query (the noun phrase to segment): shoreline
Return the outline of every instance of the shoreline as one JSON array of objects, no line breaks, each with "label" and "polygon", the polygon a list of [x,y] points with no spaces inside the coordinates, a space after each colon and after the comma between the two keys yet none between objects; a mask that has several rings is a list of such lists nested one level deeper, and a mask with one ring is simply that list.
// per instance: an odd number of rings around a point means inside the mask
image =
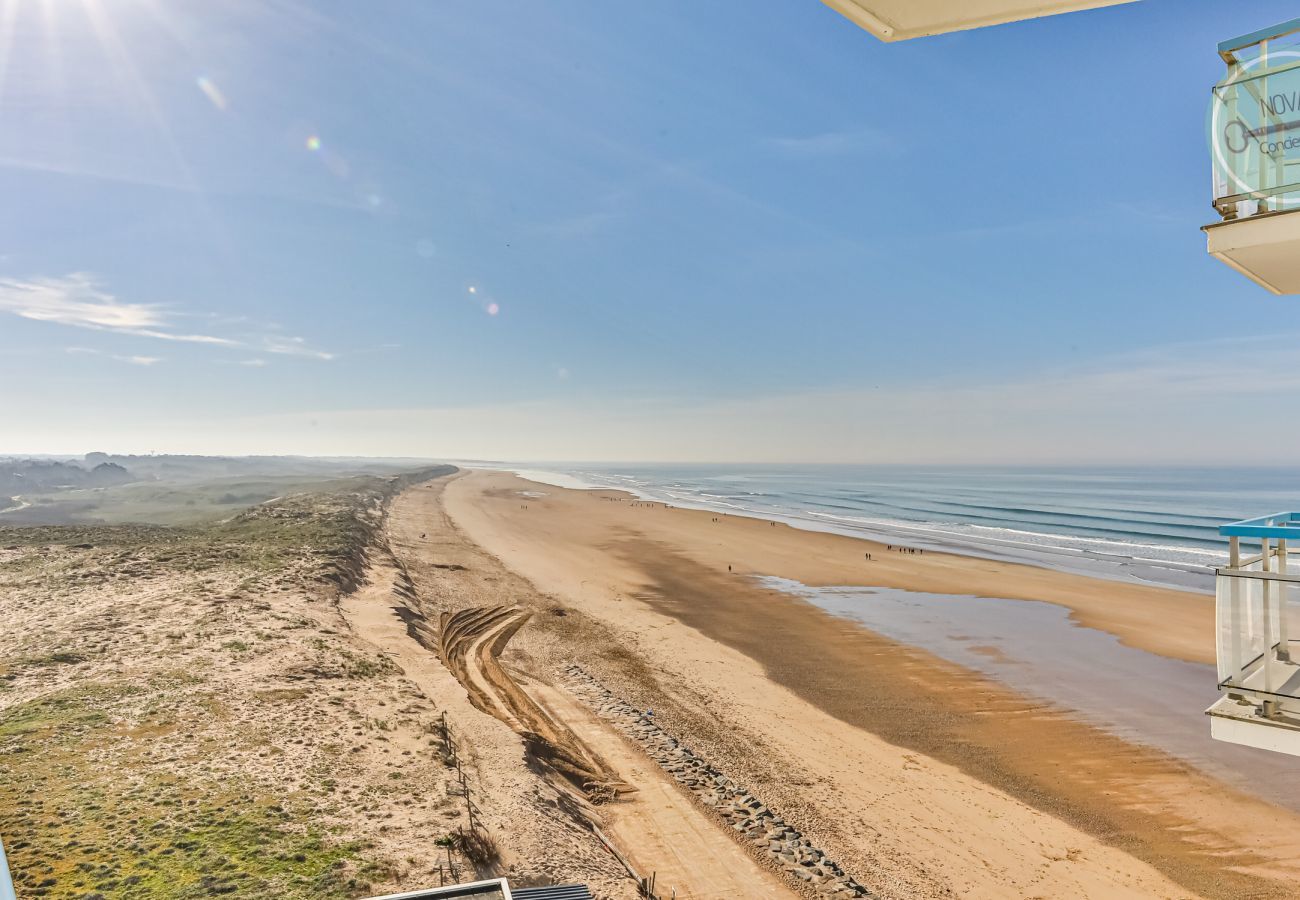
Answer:
[{"label": "shoreline", "polygon": [[[1169,755],[1131,743],[960,666],[886,638],[739,575],[777,575],[824,587],[867,582],[945,594],[941,586],[1005,600],[1043,600],[1067,608],[1074,623],[1128,635],[1125,643],[1148,652],[1203,663],[1212,652],[1212,600],[1202,595],[1073,576],[1033,567],[945,554],[889,554],[879,547],[874,565],[861,560],[869,541],[631,500],[615,491],[572,491],[482,470],[449,481],[444,506],[459,530],[542,590],[605,623],[623,637],[619,649],[656,674],[654,685],[624,682],[619,689],[663,715],[695,745],[730,754],[733,766],[795,821],[804,814],[820,842],[857,872],[910,883],[900,895],[930,896],[919,885],[941,883],[969,896],[1004,896],[1008,886],[1044,884],[1036,845],[1063,841],[1044,856],[1060,881],[1050,895],[1127,896],[1284,896],[1298,873],[1300,819],[1288,810],[1247,795]],[[795,782],[771,769],[781,758],[807,772]],[[856,825],[855,811],[870,810],[874,825]],[[885,827],[903,843],[880,845]],[[1242,844],[1241,834],[1262,832],[1264,839]]]},{"label": "shoreline", "polygon": [[[1214,593],[1214,566],[1133,555],[970,534],[935,527],[888,521],[851,522],[828,514],[753,510],[732,504],[712,503],[673,496],[668,499],[633,485],[602,485],[565,472],[520,466],[485,466],[466,463],[460,467],[466,471],[505,472],[535,483],[571,490],[620,492],[638,500],[714,514],[773,521],[804,531],[832,534],[884,544],[904,542],[929,551],[1032,566],[1073,575],[1120,582],[1145,584],[1177,590]],[[1066,538],[1064,533],[1025,531],[1026,535]],[[1183,549],[1169,544],[1171,550]]]},{"label": "shoreline", "polygon": [[[540,487],[597,498],[640,503],[642,507],[693,516],[706,516],[754,530],[744,532],[739,542],[730,534],[738,572],[785,577],[816,588],[858,584],[915,591],[1016,600],[1042,601],[1066,607],[1075,623],[1110,633],[1129,646],[1188,662],[1214,665],[1214,595],[1140,581],[1101,578],[1015,560],[994,559],[926,546],[922,555],[888,553],[886,542],[862,535],[810,529],[775,519],[673,505],[661,500],[643,500],[633,492],[614,488],[571,488],[532,481],[505,470],[463,469],[469,476],[515,478],[535,492]],[[822,548],[816,558],[790,572],[764,571],[761,565],[763,549],[777,531],[782,538],[790,534],[805,535],[810,544]],[[1115,592],[1139,601],[1142,606],[1123,608],[1108,597]],[[863,547],[874,548],[868,566],[858,565]],[[756,553],[746,546],[756,539],[761,543]],[[770,525],[778,530],[770,533],[755,526]]]}]

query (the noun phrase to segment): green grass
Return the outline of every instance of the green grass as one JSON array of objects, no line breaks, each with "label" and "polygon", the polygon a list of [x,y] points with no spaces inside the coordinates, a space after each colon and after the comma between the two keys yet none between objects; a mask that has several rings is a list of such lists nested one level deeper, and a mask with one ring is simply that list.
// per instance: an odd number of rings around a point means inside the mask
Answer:
[{"label": "green grass", "polygon": [[[314,474],[256,474],[198,477],[192,474],[156,481],[148,481],[95,489],[24,494],[23,499],[32,505],[21,510],[0,515],[0,525],[24,526],[58,524],[132,524],[147,523],[174,526],[201,524],[228,518],[269,499],[303,493],[338,494],[367,491],[393,477],[415,481],[451,470],[447,466],[434,466],[404,471],[376,462],[371,475],[318,472]],[[11,505],[7,498],[0,498],[0,509]]]},{"label": "green grass", "polygon": [[362,843],[337,841],[312,823],[313,811],[308,805],[295,806],[248,794],[232,794],[226,786],[179,779],[141,766],[134,777],[122,777],[123,766],[104,766],[102,755],[110,750],[129,754],[135,749],[114,723],[116,705],[146,689],[142,685],[102,684],[65,691],[0,711],[0,834],[4,835],[19,897],[178,900],[222,896],[296,898],[343,898],[357,895],[379,873]]},{"label": "green grass", "polygon": [[10,678],[20,673],[57,667],[63,665],[72,665],[84,662],[91,658],[91,654],[69,650],[62,650],[41,654],[28,654],[15,656],[0,662],[0,680]]},{"label": "green grass", "polygon": [[189,483],[140,483],[71,492],[66,491],[24,495],[24,499],[33,505],[26,509],[0,516],[0,522],[19,524],[63,524],[94,523],[113,524],[146,523],[169,525],[198,524],[230,517],[252,506],[276,497],[307,491],[326,492],[338,491],[347,485],[348,479],[293,476],[223,478]]},{"label": "green grass", "polygon": [[348,678],[368,678],[396,673],[400,668],[386,656],[378,655],[373,658],[365,657],[346,650],[340,651],[342,657],[344,673]]},{"label": "green grass", "polygon": [[65,742],[78,739],[91,729],[106,722],[107,716],[103,707],[140,689],[131,686],[89,684],[14,705],[0,712],[0,748],[15,753],[36,749],[32,747],[7,747],[15,739],[35,739],[48,742]]},{"label": "green grass", "polygon": [[[149,525],[49,525],[18,527],[0,525],[0,546],[32,550],[1,563],[0,574],[13,578],[38,578],[47,588],[70,592],[116,574],[143,579],[165,572],[183,572],[201,582],[209,574],[234,569],[242,576],[238,592],[251,594],[302,569],[314,570],[316,578],[342,583],[359,565],[358,553],[369,537],[369,525],[359,514],[381,497],[382,484],[377,479],[356,479],[354,492],[332,495],[294,495],[268,507],[258,506],[220,522],[172,527]],[[207,590],[206,584],[195,585],[196,590]]]},{"label": "green grass", "polygon": [[319,828],[290,826],[294,811],[251,797],[196,796],[181,785],[155,781],[125,794],[98,785],[79,792],[77,814],[70,818],[45,798],[27,805],[25,815],[35,828],[25,829],[6,823],[16,887],[22,897],[85,897],[183,900],[219,896],[297,898],[347,898],[364,888],[375,867],[363,858],[364,846],[356,842],[335,842]]}]

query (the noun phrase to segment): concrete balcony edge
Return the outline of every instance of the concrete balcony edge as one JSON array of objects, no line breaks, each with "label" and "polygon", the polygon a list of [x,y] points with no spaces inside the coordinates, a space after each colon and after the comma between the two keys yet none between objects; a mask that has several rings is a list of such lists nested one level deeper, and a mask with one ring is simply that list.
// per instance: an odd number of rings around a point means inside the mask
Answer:
[{"label": "concrete balcony edge", "polygon": [[883,41],[891,42],[1009,23],[1029,19],[1118,5],[1136,0],[1054,0],[1032,3],[1021,0],[968,0],[957,2],[927,4],[929,12],[917,12],[917,4],[908,0],[822,0],[823,3]]},{"label": "concrete balcony edge", "polygon": [[1285,210],[1202,226],[1207,238],[1207,249],[1210,254],[1274,294],[1283,295],[1300,294],[1300,210]]}]

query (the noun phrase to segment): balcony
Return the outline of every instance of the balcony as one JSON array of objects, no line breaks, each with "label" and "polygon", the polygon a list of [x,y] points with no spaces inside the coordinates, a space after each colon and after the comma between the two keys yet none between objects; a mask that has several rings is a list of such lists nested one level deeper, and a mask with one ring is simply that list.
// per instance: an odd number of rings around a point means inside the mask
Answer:
[{"label": "balcony", "polygon": [[[1229,537],[1229,564],[1216,571],[1216,615],[1218,684],[1222,696],[1206,712],[1211,718],[1211,735],[1216,739],[1300,756],[1300,608],[1300,557],[1294,565],[1289,562],[1288,539],[1300,539],[1300,513],[1282,513],[1223,526],[1220,533]],[[1258,540],[1258,554],[1243,555],[1243,539],[1248,546]]]},{"label": "balcony", "polygon": [[1228,67],[1224,79],[1213,87],[1209,120],[1209,136],[1213,169],[1213,204],[1222,221],[1205,226],[1209,253],[1275,294],[1300,294],[1300,174],[1300,50],[1300,19],[1219,44],[1219,54]]},{"label": "balcony", "polygon": [[[592,900],[592,895],[585,885],[573,884],[526,888],[512,888],[504,877],[439,887],[369,898],[371,900],[523,900]],[[0,900],[6,899],[0,894]]]},{"label": "balcony", "polygon": [[882,40],[893,41],[970,29],[1056,14],[1116,5],[1134,0],[980,0],[822,0],[825,4]]}]

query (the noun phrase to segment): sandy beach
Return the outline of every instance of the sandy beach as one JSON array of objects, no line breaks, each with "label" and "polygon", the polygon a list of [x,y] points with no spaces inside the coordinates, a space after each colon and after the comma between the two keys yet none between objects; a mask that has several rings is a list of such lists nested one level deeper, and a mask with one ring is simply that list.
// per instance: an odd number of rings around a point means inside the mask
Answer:
[{"label": "sandy beach", "polygon": [[1158,750],[1125,740],[985,676],[881,636],[755,581],[752,575],[777,576],[816,586],[864,584],[920,591],[1045,601],[1067,608],[1076,623],[1109,632],[1126,645],[1170,658],[1203,663],[1211,657],[1212,598],[940,553],[897,554],[871,542],[645,502],[614,491],[570,491],[501,473],[473,472],[397,498],[393,517],[444,522],[561,607],[581,615],[608,637],[598,644],[543,636],[550,623],[538,621],[521,631],[503,659],[541,681],[553,681],[555,660],[575,658],[631,702],[654,707],[657,720],[734,773],[864,882],[888,896],[1211,896],[1289,896],[1297,873],[1300,821],[1294,813],[1233,788]]},{"label": "sandy beach", "polygon": [[1294,896],[1300,846],[1293,759],[1209,741],[1199,690],[1213,691],[1213,671],[1198,658],[1208,597],[938,553],[899,553],[869,542],[707,512],[667,508],[612,491],[564,490],[501,473],[445,468],[400,477],[369,478],[269,501],[235,517],[187,526],[75,526],[8,528],[0,560],[8,627],[0,639],[0,824],[21,889],[40,896],[174,896],[177,883],[262,896],[356,898],[499,874],[520,886],[583,883],[601,900],[632,900],[647,881],[659,900],[914,898],[1265,898]]}]

